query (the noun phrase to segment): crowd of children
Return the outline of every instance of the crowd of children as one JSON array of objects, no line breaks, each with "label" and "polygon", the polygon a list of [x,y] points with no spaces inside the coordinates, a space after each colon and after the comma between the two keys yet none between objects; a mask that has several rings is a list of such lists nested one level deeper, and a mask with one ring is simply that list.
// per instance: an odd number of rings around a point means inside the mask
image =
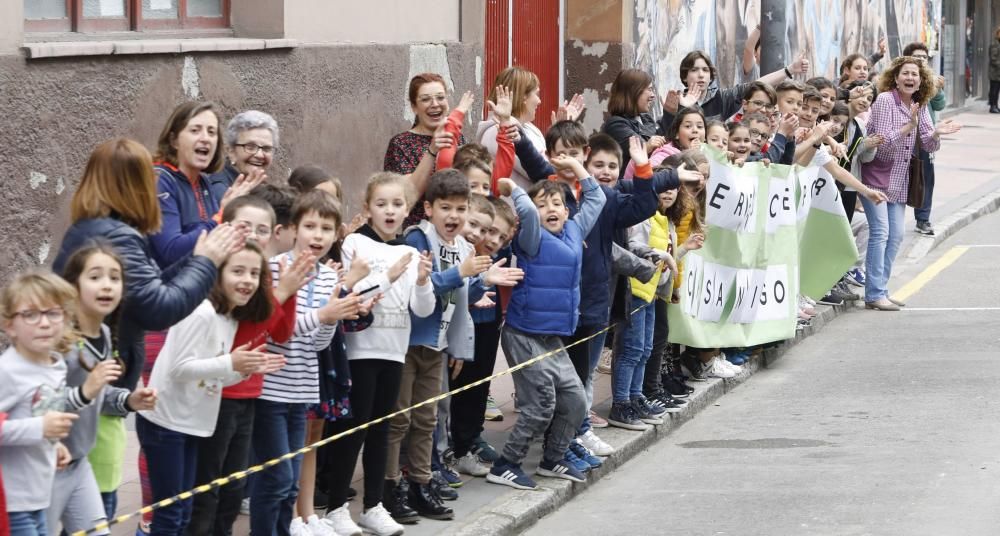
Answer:
[{"label": "crowd of children", "polygon": [[[0,293],[3,327],[11,344],[0,358],[0,459],[10,535],[47,535],[90,529],[114,516],[125,457],[125,416],[134,411],[146,505],[392,414],[321,449],[283,460],[252,476],[158,508],[139,527],[150,535],[227,535],[248,500],[251,535],[398,535],[421,518],[449,520],[463,474],[522,490],[538,486],[521,464],[540,438],[544,450],[535,475],[581,482],[615,449],[593,431],[607,425],[643,431],[684,406],[692,381],[735,376],[753,349],[681,348],[668,343],[667,307],[678,300],[684,256],[705,244],[705,183],[710,171],[703,145],[724,152],[735,165],[753,162],[823,166],[842,186],[845,212],[852,218],[860,197],[868,213],[900,203],[899,188],[861,179],[880,151],[901,142],[883,126],[866,131],[866,118],[877,91],[891,93],[910,130],[925,124],[926,68],[907,70],[900,59],[872,85],[867,57],[852,54],[844,63],[841,81],[793,79],[810,68],[804,59],[755,81],[721,90],[709,56],[696,50],[680,63],[684,90],[666,94],[663,118],[653,120],[653,78],[635,68],[621,71],[611,87],[608,118],[600,132],[589,135],[577,120],[584,108],[579,97],[563,103],[546,133],[532,124],[540,101],[538,78],[517,66],[499,72],[473,143],[467,143],[461,129],[475,98],[467,92],[453,110],[443,77],[427,72],[411,79],[408,98],[416,119],[411,129],[391,138],[384,169],[369,178],[359,215],[347,223],[341,182],[317,166],[301,166],[281,185],[266,176],[280,137],[275,119],[259,110],[240,113],[225,124],[211,102],[188,102],[172,111],[154,153],[123,137],[96,147],[72,200],[72,222],[51,270],[17,274]],[[510,368],[547,355],[513,373],[519,415],[504,445],[491,445],[482,437],[491,399],[487,381],[434,405],[421,402],[491,377],[500,348]],[[593,384],[607,345],[611,347],[612,407],[605,417],[593,412]],[[821,303],[860,298],[847,285],[864,286],[866,260],[848,273]],[[347,503],[358,493],[349,487],[360,454],[364,473],[361,517],[353,519]],[[929,151],[952,125],[921,132]],[[811,300],[799,298],[799,320],[804,326],[815,313]],[[879,295],[865,298],[873,308],[889,308]],[[877,268],[884,284],[885,260]]]}]

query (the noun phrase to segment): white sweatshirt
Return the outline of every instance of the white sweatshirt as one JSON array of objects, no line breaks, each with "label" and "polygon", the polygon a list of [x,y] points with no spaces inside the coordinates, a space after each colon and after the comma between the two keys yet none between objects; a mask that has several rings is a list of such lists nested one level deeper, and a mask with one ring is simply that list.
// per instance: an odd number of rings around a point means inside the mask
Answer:
[{"label": "white sweatshirt", "polygon": [[160,426],[177,432],[200,437],[209,437],[214,433],[221,399],[222,388],[239,382],[246,378],[233,370],[231,351],[238,323],[228,316],[217,313],[210,301],[206,299],[187,317],[170,329],[163,347],[154,365],[148,386],[157,390],[158,398],[155,409],[141,412],[143,417]]},{"label": "white sweatshirt", "polygon": [[[354,286],[355,290],[363,290],[377,285],[383,296],[373,309],[374,321],[368,328],[358,332],[344,332],[349,360],[364,359],[381,359],[403,363],[410,339],[410,310],[418,317],[426,317],[434,311],[435,301],[433,286],[429,279],[423,287],[416,284],[420,257],[416,249],[406,245],[391,245],[379,242],[357,233],[352,233],[344,241],[341,249],[344,268],[348,270],[353,259],[359,256],[367,260],[371,268],[371,274]],[[408,268],[391,286],[386,271],[408,252],[412,254]]]}]

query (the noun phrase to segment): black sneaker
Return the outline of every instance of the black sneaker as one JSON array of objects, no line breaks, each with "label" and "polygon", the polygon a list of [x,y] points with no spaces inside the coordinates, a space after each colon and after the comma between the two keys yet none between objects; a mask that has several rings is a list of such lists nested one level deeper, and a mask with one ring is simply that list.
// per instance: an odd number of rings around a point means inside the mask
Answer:
[{"label": "black sneaker", "polygon": [[647,397],[650,403],[654,403],[664,408],[668,412],[677,412],[681,410],[681,406],[687,402],[675,398],[665,391]]},{"label": "black sneaker", "polygon": [[519,464],[512,463],[501,457],[495,462],[486,478],[488,482],[507,486],[521,490],[532,490],[536,489],[537,485],[531,478],[526,475]]},{"label": "black sneaker", "polygon": [[449,501],[453,501],[458,499],[458,493],[450,484],[449,480],[445,478],[441,471],[433,471],[431,480],[429,485],[434,493],[442,500]]},{"label": "black sneaker", "polygon": [[933,227],[929,221],[918,221],[916,224],[916,232],[922,235],[929,236],[934,236],[935,234]]},{"label": "black sneaker", "polygon": [[542,460],[539,465],[536,474],[552,478],[558,478],[582,483],[586,481],[586,476],[570,464],[562,460],[553,462]]},{"label": "black sneaker", "polygon": [[608,421],[610,425],[629,430],[638,431],[644,431],[649,429],[650,425],[641,420],[630,402],[614,402],[608,417]]},{"label": "black sneaker", "polygon": [[818,301],[818,303],[826,305],[836,306],[843,305],[844,301],[843,297],[836,295],[834,291],[832,291]]},{"label": "black sneaker", "polygon": [[440,498],[435,491],[431,483],[425,484],[421,484],[414,482],[410,482],[408,498],[409,505],[421,516],[432,519],[443,520],[450,520],[454,518],[454,513],[452,509],[443,505]]},{"label": "black sneaker", "polygon": [[631,400],[631,404],[640,420],[646,424],[660,425],[664,424],[663,417],[666,413],[666,409],[658,406],[650,405],[644,397],[636,397]]},{"label": "black sneaker", "polygon": [[665,391],[675,398],[687,398],[693,390],[673,376],[669,374],[661,374],[661,382]]},{"label": "black sneaker", "polygon": [[491,464],[497,461],[500,457],[499,453],[486,441],[480,435],[473,441],[473,445],[471,452],[477,456],[480,461],[485,464]]},{"label": "black sneaker", "polygon": [[693,353],[687,352],[681,355],[681,361],[683,365],[689,372],[691,381],[705,381],[704,365],[698,356]]},{"label": "black sneaker", "polygon": [[861,295],[853,291],[848,284],[845,279],[842,279],[833,289],[840,294],[838,295],[846,300],[855,301],[861,299]]},{"label": "black sneaker", "polygon": [[394,480],[386,479],[384,483],[383,499],[382,503],[393,519],[399,523],[404,524],[413,524],[417,523],[419,519],[419,515],[416,511],[409,507],[408,499],[409,482],[404,478],[398,485]]}]

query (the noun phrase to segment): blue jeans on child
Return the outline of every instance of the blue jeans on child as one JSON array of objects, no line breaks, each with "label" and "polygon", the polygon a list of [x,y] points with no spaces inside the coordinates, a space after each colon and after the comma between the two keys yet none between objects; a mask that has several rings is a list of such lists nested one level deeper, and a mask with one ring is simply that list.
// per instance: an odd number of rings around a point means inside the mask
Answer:
[{"label": "blue jeans on child", "polygon": [[102,492],[101,496],[107,519],[112,519],[117,509],[118,498],[117,495],[117,491],[112,491],[110,492]]},{"label": "blue jeans on child", "polygon": [[[149,478],[152,489],[154,502],[168,498],[194,487],[197,461],[197,437],[164,428],[144,418],[139,413],[136,417],[136,432],[142,448],[146,455]],[[190,519],[192,508],[192,500],[188,499],[154,510],[150,536],[180,536],[184,533]]]},{"label": "blue jeans on child", "polygon": [[623,351],[614,361],[612,369],[612,393],[614,402],[625,402],[642,395],[642,387],[646,362],[651,354],[655,321],[655,306],[652,302],[644,305],[631,317],[629,325],[625,329],[623,336]]},{"label": "blue jeans on child", "polygon": [[[298,483],[302,457],[297,456],[258,473],[251,497],[250,527],[252,536],[288,536],[298,492]],[[254,455],[261,463],[304,447],[306,423],[306,403],[282,403],[259,399],[256,402],[252,443]]]},{"label": "blue jeans on child", "polygon": [[869,229],[869,237],[865,265],[866,282],[864,300],[869,303],[888,297],[887,285],[891,275],[894,260],[899,250],[903,237],[906,204],[902,203],[886,203],[876,204],[862,196],[861,201],[864,207]]},{"label": "blue jeans on child", "polygon": [[7,513],[10,532],[11,536],[48,536],[45,510],[38,510],[36,511],[12,512]]}]

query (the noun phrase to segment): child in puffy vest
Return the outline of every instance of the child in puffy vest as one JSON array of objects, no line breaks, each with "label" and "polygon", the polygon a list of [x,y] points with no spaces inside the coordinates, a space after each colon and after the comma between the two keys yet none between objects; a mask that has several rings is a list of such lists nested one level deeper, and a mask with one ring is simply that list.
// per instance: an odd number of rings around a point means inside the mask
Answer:
[{"label": "child in puffy vest", "polygon": [[565,460],[565,454],[588,410],[583,385],[563,346],[562,339],[574,333],[577,328],[584,239],[598,219],[607,198],[593,178],[589,176],[580,161],[568,155],[552,157],[551,163],[558,169],[570,169],[581,179],[582,201],[578,213],[570,221],[563,185],[556,181],[538,181],[527,194],[509,179],[502,179],[498,184],[501,195],[512,196],[520,222],[520,228],[512,248],[524,273],[524,280],[514,288],[507,310],[506,322],[501,333],[501,346],[511,368],[542,354],[553,354],[539,362],[513,373],[521,413],[498,459],[487,476],[487,481],[520,489],[535,489],[536,483],[523,472],[520,465],[532,443],[547,432],[543,457],[538,470],[540,475],[580,482],[585,480],[584,474]]}]

